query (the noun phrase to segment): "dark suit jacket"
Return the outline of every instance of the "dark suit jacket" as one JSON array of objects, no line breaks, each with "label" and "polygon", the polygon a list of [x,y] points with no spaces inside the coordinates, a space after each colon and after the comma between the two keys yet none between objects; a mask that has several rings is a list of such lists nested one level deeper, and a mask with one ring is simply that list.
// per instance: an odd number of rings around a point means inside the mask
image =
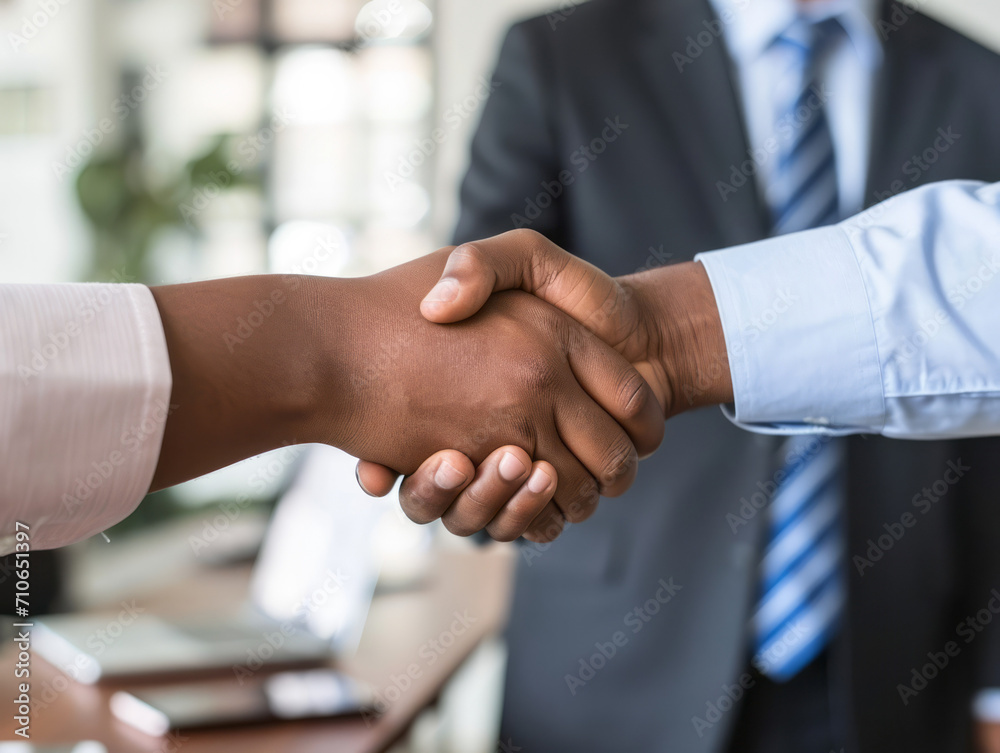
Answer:
[{"label": "dark suit jacket", "polygon": [[[713,408],[679,416],[668,424],[662,449],[642,465],[636,486],[623,498],[603,501],[598,513],[549,547],[522,546],[508,637],[510,647],[503,729],[504,743],[530,752],[719,751],[735,713],[728,699],[747,663],[746,619],[754,600],[763,514],[733,531],[726,518],[772,477],[775,440],[740,431]],[[514,25],[504,43],[495,76],[498,85],[485,107],[463,188],[457,241],[484,237],[526,224],[614,275],[692,258],[696,252],[757,240],[767,235],[766,211],[752,181],[723,200],[717,187],[747,158],[748,147],[726,50],[706,0],[599,0]],[[992,624],[980,629],[959,624],[989,606],[992,588],[999,586],[1000,446],[996,441],[910,442],[858,436],[849,440],[849,553],[873,562],[849,561],[849,614],[834,651],[834,717],[855,751],[966,751],[970,695],[979,685],[1000,684],[1000,640]],[[1000,180],[1000,57],[909,8],[887,5],[880,31],[886,56],[879,84],[866,200],[945,178]],[[891,534],[907,512],[916,520],[897,541]],[[940,128],[953,134],[947,149],[932,153]],[[946,668],[927,667],[954,643]],[[958,478],[948,463],[969,467]]]}]

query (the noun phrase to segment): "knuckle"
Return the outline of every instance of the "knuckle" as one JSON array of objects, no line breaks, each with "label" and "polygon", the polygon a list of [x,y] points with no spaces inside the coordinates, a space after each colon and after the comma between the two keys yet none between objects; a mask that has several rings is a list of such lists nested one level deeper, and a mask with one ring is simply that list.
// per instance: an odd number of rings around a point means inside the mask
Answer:
[{"label": "knuckle", "polygon": [[438,519],[441,515],[441,511],[437,507],[427,500],[421,499],[412,499],[405,501],[401,499],[400,504],[406,516],[415,523],[422,525]]},{"label": "knuckle", "polygon": [[647,384],[641,375],[634,368],[630,368],[621,376],[616,392],[616,404],[622,418],[628,420],[635,419],[641,416],[646,409],[650,394]]},{"label": "knuckle", "polygon": [[537,249],[542,247],[547,240],[541,233],[529,228],[517,228],[506,232],[505,235],[512,241],[521,247],[526,247],[530,249]]},{"label": "knuckle", "polygon": [[413,488],[401,489],[399,496],[400,506],[406,516],[416,524],[425,524],[437,519],[443,511],[444,506],[441,501],[436,499],[430,484],[423,484]]},{"label": "knuckle", "polygon": [[496,512],[497,504],[491,497],[487,491],[476,486],[472,486],[467,489],[459,501],[459,505],[466,510],[466,514],[473,518],[489,520]]},{"label": "knuckle", "polygon": [[523,500],[509,503],[503,513],[487,526],[486,530],[491,537],[499,541],[513,541],[530,528],[532,522],[540,511],[537,506],[528,501]]},{"label": "knuckle", "polygon": [[587,477],[576,487],[575,492],[568,502],[560,506],[566,521],[576,524],[587,519],[595,512],[599,501],[600,493],[597,483],[592,478]]},{"label": "knuckle", "polygon": [[487,492],[471,486],[462,495],[442,519],[447,530],[458,536],[469,536],[483,529],[496,514],[496,509],[500,506]]},{"label": "knuckle", "polygon": [[511,450],[530,466],[530,455],[535,445],[535,418],[536,412],[533,407],[528,405],[528,397],[521,397],[517,404],[504,404],[484,411],[481,422],[490,429],[478,429],[474,435],[478,447],[485,447],[492,451],[502,445],[509,445]]},{"label": "knuckle", "polygon": [[564,526],[563,518],[558,515],[554,514],[549,516],[540,524],[533,525],[528,532],[532,540],[538,543],[547,543],[553,541],[562,533]]},{"label": "knuckle", "polygon": [[477,532],[479,528],[460,518],[447,515],[441,519],[445,528],[451,533],[456,536],[463,537],[467,537]]},{"label": "knuckle", "polygon": [[606,459],[603,468],[601,479],[602,489],[612,487],[621,479],[630,475],[637,469],[638,461],[638,455],[634,446],[627,436],[621,435],[608,447]]},{"label": "knuckle", "polygon": [[491,523],[486,528],[486,532],[493,540],[501,542],[510,542],[516,540],[524,529],[507,522],[502,523]]},{"label": "knuckle", "polygon": [[478,248],[474,242],[465,243],[455,248],[451,253],[450,258],[453,263],[470,263],[476,265],[480,264],[483,260],[483,252]]},{"label": "knuckle", "polygon": [[558,394],[556,391],[563,381],[562,369],[556,364],[550,356],[540,352],[526,357],[521,361],[517,379],[522,390],[536,398],[541,396]]}]

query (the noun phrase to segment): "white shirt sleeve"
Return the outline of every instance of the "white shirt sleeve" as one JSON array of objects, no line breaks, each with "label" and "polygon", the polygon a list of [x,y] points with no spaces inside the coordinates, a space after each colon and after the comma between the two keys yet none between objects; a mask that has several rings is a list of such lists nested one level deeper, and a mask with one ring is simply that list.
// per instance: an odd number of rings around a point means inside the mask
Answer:
[{"label": "white shirt sleeve", "polygon": [[865,432],[919,439],[1000,434],[1000,184],[952,181],[933,184],[899,195],[840,224],[696,256],[708,272],[720,312],[731,366],[735,405],[726,412],[740,426],[763,433],[819,432],[837,434]]},{"label": "white shirt sleeve", "polygon": [[140,285],[110,284],[0,285],[0,554],[13,551],[15,530],[27,530],[31,549],[54,548],[94,535],[127,516],[146,494],[156,466],[169,406],[171,375],[165,338],[155,302],[148,288]]}]

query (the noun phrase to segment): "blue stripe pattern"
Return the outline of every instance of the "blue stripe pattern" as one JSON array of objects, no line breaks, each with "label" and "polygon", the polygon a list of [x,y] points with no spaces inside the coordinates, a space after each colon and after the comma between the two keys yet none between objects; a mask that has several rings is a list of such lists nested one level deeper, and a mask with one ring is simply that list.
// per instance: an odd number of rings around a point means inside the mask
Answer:
[{"label": "blue stripe pattern", "polygon": [[[825,437],[801,436],[789,439],[784,446],[783,475],[770,506],[768,536],[761,562],[761,595],[751,619],[755,667],[776,682],[788,681],[820,654],[836,632],[844,607],[846,595],[845,569],[846,545],[842,524],[844,460],[842,443]],[[773,178],[767,188],[774,236],[834,223],[839,219],[838,188],[833,139],[824,109],[822,91],[815,83],[824,57],[843,28],[835,18],[813,24],[799,18],[776,42],[799,52],[803,85],[778,123],[793,125],[784,141]]]},{"label": "blue stripe pattern", "polygon": [[769,509],[768,541],[761,560],[761,596],[751,620],[754,649],[753,665],[774,681],[787,681],[822,651],[836,630],[843,608],[846,594],[844,569],[846,546],[842,524],[844,460],[842,443],[829,437],[804,435],[790,438],[784,445],[786,475],[778,486]]},{"label": "blue stripe pattern", "polygon": [[798,19],[774,42],[797,53],[804,84],[778,120],[783,126],[777,131],[781,141],[781,149],[776,170],[767,188],[774,236],[835,223],[839,219],[838,190],[833,141],[824,106],[825,92],[817,83],[817,74],[833,45],[844,33],[843,27],[835,17],[816,23]]}]

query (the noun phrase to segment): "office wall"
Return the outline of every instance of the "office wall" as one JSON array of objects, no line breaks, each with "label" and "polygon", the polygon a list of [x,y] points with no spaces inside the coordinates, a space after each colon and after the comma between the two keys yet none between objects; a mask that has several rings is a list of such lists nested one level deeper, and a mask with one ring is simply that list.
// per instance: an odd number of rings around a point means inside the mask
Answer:
[{"label": "office wall", "polygon": [[[506,27],[514,20],[545,12],[566,13],[576,4],[573,0],[497,0],[487,3],[470,0],[437,0],[436,13],[438,21],[434,45],[437,69],[438,114],[443,115],[448,108],[460,103],[471,94],[475,94],[478,79],[491,71]],[[460,127],[451,132],[439,151],[437,175],[434,191],[434,232],[438,243],[445,243],[450,235],[457,213],[457,187],[467,166],[469,141],[478,119],[478,113],[462,120]],[[986,45],[1000,52],[1000,0],[910,0],[909,5],[937,18]]]}]

